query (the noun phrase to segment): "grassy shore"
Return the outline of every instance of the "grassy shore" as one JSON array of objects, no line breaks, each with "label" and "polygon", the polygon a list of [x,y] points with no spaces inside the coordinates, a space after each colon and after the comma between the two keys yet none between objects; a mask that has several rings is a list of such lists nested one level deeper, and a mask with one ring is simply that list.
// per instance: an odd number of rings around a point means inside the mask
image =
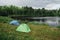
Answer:
[{"label": "grassy shore", "polygon": [[17,32],[16,30],[17,26],[6,24],[8,23],[0,23],[0,40],[60,40],[60,30],[57,28],[53,28],[46,25],[40,25],[28,24],[31,30],[31,32],[29,33]]}]

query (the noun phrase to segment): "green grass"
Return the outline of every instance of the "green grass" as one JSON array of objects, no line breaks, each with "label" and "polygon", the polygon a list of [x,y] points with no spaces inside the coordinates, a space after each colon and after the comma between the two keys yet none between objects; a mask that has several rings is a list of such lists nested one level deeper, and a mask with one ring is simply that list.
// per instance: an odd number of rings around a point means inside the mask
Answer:
[{"label": "green grass", "polygon": [[4,23],[8,23],[12,20],[14,19],[8,17],[4,17],[0,16],[0,24],[1,22]]},{"label": "green grass", "polygon": [[30,33],[18,32],[16,30],[17,26],[11,25],[4,23],[0,23],[0,40],[60,40],[60,30],[57,28],[53,28],[46,25],[40,25],[28,24],[31,29],[31,32]]}]

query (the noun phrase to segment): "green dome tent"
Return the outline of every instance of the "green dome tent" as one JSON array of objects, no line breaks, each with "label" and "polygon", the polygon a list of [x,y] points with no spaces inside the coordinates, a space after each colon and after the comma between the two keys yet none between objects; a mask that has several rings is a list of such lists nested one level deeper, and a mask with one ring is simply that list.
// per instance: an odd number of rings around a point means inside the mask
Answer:
[{"label": "green dome tent", "polygon": [[27,33],[31,31],[28,25],[26,24],[20,24],[20,25],[16,30],[16,31],[25,32]]}]

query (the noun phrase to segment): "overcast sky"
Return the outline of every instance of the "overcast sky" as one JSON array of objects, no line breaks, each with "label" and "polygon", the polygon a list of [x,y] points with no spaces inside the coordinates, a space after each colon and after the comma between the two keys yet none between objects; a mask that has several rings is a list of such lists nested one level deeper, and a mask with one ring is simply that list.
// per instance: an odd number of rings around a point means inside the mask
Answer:
[{"label": "overcast sky", "polygon": [[[51,6],[52,5],[52,6],[56,4],[56,5],[59,4],[60,5],[60,0],[0,0],[0,5],[30,6],[30,7],[40,8],[40,7],[43,8],[43,7],[49,7],[49,5]],[[54,4],[52,5],[52,4]]]}]

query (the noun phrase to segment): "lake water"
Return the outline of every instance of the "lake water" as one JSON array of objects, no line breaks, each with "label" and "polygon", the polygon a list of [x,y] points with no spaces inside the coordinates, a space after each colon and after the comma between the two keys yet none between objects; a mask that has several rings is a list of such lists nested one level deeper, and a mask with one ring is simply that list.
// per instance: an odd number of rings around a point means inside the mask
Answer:
[{"label": "lake water", "polygon": [[[40,23],[48,24],[50,26],[60,26],[60,17],[34,17],[34,19],[40,19]],[[44,18],[44,22],[43,20]],[[42,19],[42,20],[41,21],[41,19]]]}]

